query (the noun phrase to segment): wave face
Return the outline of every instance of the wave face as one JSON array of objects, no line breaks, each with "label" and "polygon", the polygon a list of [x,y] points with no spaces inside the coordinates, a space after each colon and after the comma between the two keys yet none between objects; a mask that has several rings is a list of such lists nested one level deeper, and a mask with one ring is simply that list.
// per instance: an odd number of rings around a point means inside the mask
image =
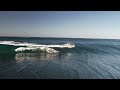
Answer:
[{"label": "wave face", "polygon": [[[9,38],[5,37],[7,38],[0,38],[0,79],[5,78],[26,79],[75,79],[120,79],[120,40],[115,40],[95,39],[68,39],[62,38],[64,39],[58,38]],[[72,48],[68,48],[69,44],[64,44],[66,43],[75,43],[70,45],[74,46]],[[48,46],[53,46],[51,47],[46,47]],[[67,47],[65,46],[68,45]]]}]

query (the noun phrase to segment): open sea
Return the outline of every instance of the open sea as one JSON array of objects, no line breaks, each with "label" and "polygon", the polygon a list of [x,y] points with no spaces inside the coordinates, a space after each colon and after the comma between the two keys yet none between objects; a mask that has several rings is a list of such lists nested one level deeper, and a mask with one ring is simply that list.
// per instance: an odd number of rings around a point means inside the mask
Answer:
[{"label": "open sea", "polygon": [[116,40],[108,39],[110,40],[104,39],[81,39],[75,38],[77,39],[69,38],[35,38],[15,37],[0,37],[0,41],[10,41],[21,42],[34,43],[42,45],[50,45],[57,44],[59,45],[68,43],[72,43],[76,46],[73,48],[52,48],[61,52],[57,53],[53,53],[39,52],[15,52],[15,49],[21,47],[21,46],[4,45],[0,45],[0,79],[120,79],[120,40]]}]

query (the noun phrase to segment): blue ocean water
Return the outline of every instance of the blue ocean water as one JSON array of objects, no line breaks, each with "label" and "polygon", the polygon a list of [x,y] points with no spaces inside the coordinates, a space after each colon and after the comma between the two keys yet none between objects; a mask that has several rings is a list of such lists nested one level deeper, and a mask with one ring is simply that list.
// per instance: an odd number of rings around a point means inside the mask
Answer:
[{"label": "blue ocean water", "polygon": [[24,42],[42,44],[46,45],[57,44],[73,43],[75,46],[75,48],[57,48],[55,49],[60,51],[60,53],[48,54],[50,53],[24,52],[16,53],[14,50],[20,46],[18,46],[0,45],[0,79],[120,79],[120,40],[116,40],[99,39],[83,39],[75,38],[77,39],[69,38],[34,38],[16,37],[0,37],[0,41],[9,41]]}]

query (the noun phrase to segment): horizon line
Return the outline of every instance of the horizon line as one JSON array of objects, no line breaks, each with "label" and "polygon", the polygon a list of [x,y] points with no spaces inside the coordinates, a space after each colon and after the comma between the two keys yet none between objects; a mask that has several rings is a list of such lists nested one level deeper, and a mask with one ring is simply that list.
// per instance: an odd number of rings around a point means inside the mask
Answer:
[{"label": "horizon line", "polygon": [[88,38],[76,37],[40,37],[30,36],[32,37],[28,36],[0,36],[1,37],[12,37],[25,38],[60,38],[73,39],[109,39],[107,40],[111,39],[109,40],[114,39],[120,39],[120,38]]}]

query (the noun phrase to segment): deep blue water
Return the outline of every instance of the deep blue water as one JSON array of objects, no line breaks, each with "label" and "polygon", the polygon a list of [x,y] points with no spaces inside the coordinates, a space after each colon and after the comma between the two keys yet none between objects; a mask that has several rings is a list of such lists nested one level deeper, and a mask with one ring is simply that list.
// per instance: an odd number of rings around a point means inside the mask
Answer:
[{"label": "deep blue water", "polygon": [[71,43],[75,44],[75,48],[68,49],[70,48],[58,49],[60,53],[53,54],[43,53],[29,53],[25,52],[21,53],[17,53],[14,51],[17,47],[5,45],[0,45],[0,79],[120,79],[120,40],[116,40],[98,39],[76,39],[70,38],[72,39],[64,38],[31,38],[5,37],[0,37],[0,41],[15,41],[32,43],[43,44],[60,44]]}]

